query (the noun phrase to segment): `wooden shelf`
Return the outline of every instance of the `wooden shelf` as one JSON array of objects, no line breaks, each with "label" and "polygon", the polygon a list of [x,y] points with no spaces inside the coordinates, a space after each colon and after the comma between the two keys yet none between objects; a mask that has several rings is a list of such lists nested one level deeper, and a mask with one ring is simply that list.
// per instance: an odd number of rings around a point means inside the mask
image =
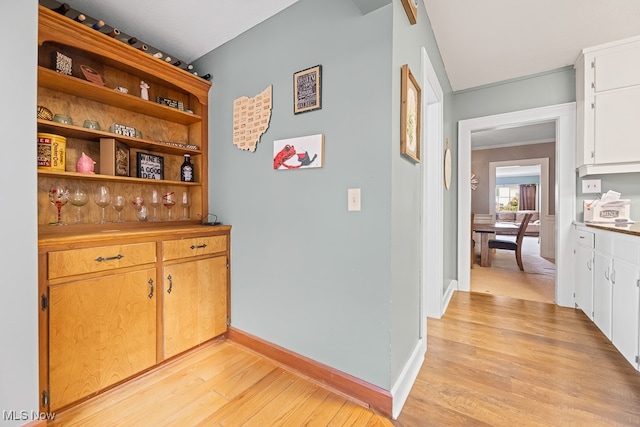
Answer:
[{"label": "wooden shelf", "polygon": [[38,169],[38,176],[43,177],[54,177],[68,179],[77,179],[97,181],[145,184],[171,185],[184,186],[201,186],[202,184],[198,182],[190,182],[167,180],[155,180],[133,177],[114,176],[98,174],[89,174],[65,171]]},{"label": "wooden shelf", "polygon": [[71,76],[65,75],[43,67],[38,67],[38,84],[43,87],[127,110],[133,111],[157,118],[185,125],[189,125],[201,122],[203,117],[195,114],[186,112],[128,94],[122,93],[113,89]]},{"label": "wooden shelf", "polygon": [[100,138],[113,138],[124,143],[129,147],[146,150],[159,151],[170,154],[183,155],[184,153],[195,155],[203,154],[201,150],[175,146],[171,144],[124,136],[105,131],[88,129],[80,126],[62,124],[46,120],[39,119],[37,120],[39,132],[53,133],[62,135],[66,137],[97,141],[98,143]]}]

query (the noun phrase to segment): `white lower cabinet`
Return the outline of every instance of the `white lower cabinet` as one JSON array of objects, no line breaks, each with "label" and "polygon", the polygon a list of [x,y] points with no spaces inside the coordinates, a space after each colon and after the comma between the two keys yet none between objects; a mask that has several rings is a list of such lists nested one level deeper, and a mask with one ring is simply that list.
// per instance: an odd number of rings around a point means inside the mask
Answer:
[{"label": "white lower cabinet", "polygon": [[611,339],[612,309],[612,285],[611,287],[612,258],[608,255],[596,252],[594,258],[594,302],[593,321],[605,335],[609,339]]},{"label": "white lower cabinet", "polygon": [[575,303],[576,307],[580,309],[593,321],[593,288],[594,278],[593,274],[594,258],[594,251],[593,247],[594,239],[594,233],[580,230],[576,230],[574,241],[574,274],[575,280],[574,291]]},{"label": "white lower cabinet", "polygon": [[639,338],[640,289],[638,285],[640,281],[640,268],[627,262],[616,259],[614,262],[614,269],[612,275],[612,341],[614,345],[634,367],[638,368]]},{"label": "white lower cabinet", "polygon": [[[596,228],[578,226],[574,232],[575,304],[585,312],[625,358],[634,368],[640,370],[640,238]],[[592,250],[589,246],[589,233],[595,236]],[[593,284],[592,300],[589,300],[589,285],[591,279]],[[589,316],[588,308],[591,301],[593,309],[592,316]],[[592,255],[592,272],[588,267]]]}]

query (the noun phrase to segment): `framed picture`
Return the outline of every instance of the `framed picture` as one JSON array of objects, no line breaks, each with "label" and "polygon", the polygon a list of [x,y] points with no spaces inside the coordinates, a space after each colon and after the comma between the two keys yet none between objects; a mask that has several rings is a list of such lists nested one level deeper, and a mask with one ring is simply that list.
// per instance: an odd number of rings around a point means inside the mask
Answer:
[{"label": "framed picture", "polygon": [[324,155],[324,134],[312,135],[278,140],[274,140],[273,152],[274,170],[318,168],[323,167]]},{"label": "framed picture", "polygon": [[157,180],[164,180],[164,160],[162,156],[139,152],[137,154],[137,176],[141,178]]},{"label": "framed picture", "polygon": [[402,0],[402,4],[407,15],[409,21],[412,25],[416,24],[417,20],[417,10],[418,0]]},{"label": "framed picture", "polygon": [[322,108],[321,107],[321,65],[317,65],[317,66],[294,73],[294,114],[297,114]]},{"label": "framed picture", "polygon": [[416,80],[410,70],[406,63],[401,69],[401,123],[400,127],[401,131],[400,139],[401,153],[412,159],[416,162],[420,162],[421,122],[421,90]]}]

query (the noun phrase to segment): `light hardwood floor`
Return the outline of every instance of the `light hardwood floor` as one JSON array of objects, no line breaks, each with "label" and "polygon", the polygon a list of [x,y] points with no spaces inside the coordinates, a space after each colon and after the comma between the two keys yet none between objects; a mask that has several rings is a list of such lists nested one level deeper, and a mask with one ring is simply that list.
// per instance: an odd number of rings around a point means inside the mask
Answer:
[{"label": "light hardwood floor", "polygon": [[478,293],[456,292],[443,319],[428,319],[428,350],[422,368],[398,420],[389,420],[261,357],[239,345],[228,341],[213,342],[127,384],[109,391],[72,409],[58,414],[53,426],[304,426],[394,426],[398,427],[453,426],[640,426],[640,374],[631,367],[592,323],[579,311],[544,303]]},{"label": "light hardwood floor", "polygon": [[219,340],[207,344],[129,383],[122,385],[68,410],[57,414],[54,422],[50,422],[48,426],[88,426],[93,427],[136,426],[254,426],[258,427],[285,426],[392,426],[391,421],[368,409],[289,371],[233,342]]},{"label": "light hardwood floor", "polygon": [[581,311],[545,303],[477,293],[456,292],[443,319],[428,319],[427,354],[422,368],[401,414],[394,425],[402,426],[640,426],[640,373],[632,368],[598,329]]}]

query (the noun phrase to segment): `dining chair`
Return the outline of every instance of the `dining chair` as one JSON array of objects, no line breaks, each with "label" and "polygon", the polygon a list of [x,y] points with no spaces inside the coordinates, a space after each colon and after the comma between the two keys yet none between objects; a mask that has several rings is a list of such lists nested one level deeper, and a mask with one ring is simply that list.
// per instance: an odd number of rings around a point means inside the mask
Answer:
[{"label": "dining chair", "polygon": [[521,253],[523,240],[527,226],[532,216],[533,215],[530,213],[525,214],[519,227],[515,242],[510,240],[492,239],[487,242],[490,249],[502,249],[515,251],[515,255],[516,261],[520,270],[524,271]]}]

